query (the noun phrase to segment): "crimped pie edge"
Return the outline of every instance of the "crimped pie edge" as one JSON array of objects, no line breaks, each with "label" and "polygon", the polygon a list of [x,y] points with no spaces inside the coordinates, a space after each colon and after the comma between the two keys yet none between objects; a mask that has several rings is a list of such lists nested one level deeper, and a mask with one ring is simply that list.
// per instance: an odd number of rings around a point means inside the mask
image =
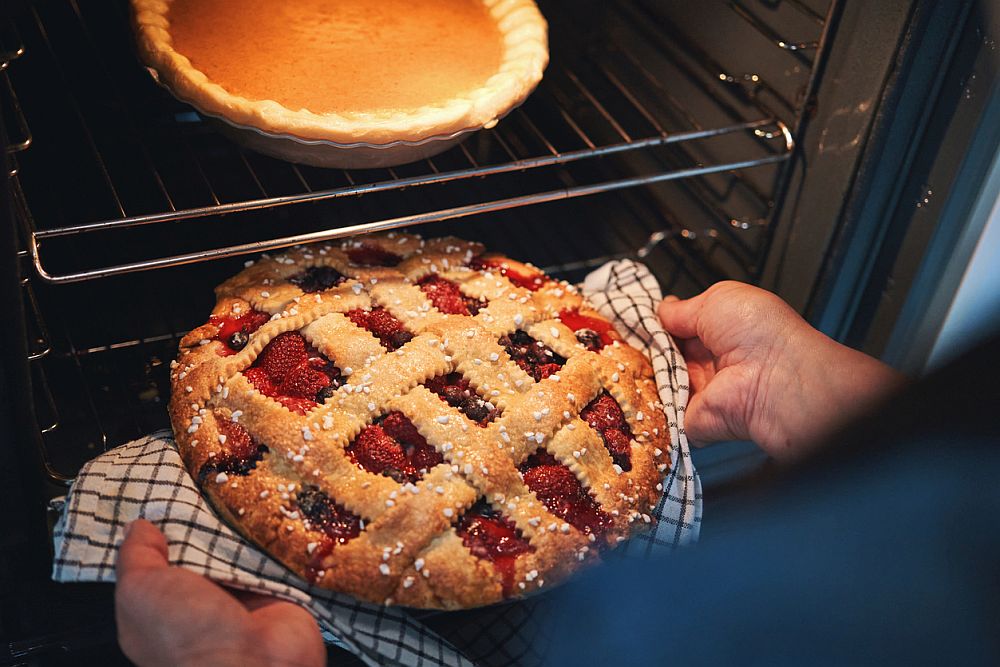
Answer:
[{"label": "crimped pie edge", "polygon": [[292,110],[273,100],[253,100],[229,92],[193,66],[188,58],[173,48],[167,15],[171,0],[131,0],[133,24],[138,50],[145,63],[156,72],[158,79],[178,97],[208,114],[221,117],[239,125],[249,126],[271,134],[288,135],[305,141],[325,141],[347,145],[360,143],[382,145],[398,142],[420,142],[431,138],[453,135],[462,131],[490,127],[509,110],[521,104],[537,85],[548,62],[547,25],[533,0],[482,0],[500,30],[504,45],[502,59],[497,72],[481,87],[466,95],[406,112],[377,113],[360,111],[352,113],[315,113],[308,110]]}]

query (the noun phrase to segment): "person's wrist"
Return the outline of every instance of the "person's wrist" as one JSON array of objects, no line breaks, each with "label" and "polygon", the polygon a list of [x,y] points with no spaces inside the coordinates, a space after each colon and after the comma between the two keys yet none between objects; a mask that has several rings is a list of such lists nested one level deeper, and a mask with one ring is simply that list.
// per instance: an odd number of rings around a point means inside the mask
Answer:
[{"label": "person's wrist", "polygon": [[766,450],[776,458],[795,459],[810,451],[840,427],[904,384],[906,377],[874,358],[836,342],[816,330],[810,328],[785,350],[786,380],[776,392],[782,405],[775,411],[777,418],[776,438]]}]

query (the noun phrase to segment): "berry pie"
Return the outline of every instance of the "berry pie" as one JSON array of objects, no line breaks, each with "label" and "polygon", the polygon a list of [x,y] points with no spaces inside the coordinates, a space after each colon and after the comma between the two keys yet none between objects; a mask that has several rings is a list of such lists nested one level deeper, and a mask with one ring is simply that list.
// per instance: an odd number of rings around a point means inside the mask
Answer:
[{"label": "berry pie", "polygon": [[484,251],[482,245],[453,238],[425,239],[392,232],[336,245],[305,246],[260,259],[216,288],[217,303],[208,322],[185,335],[172,368],[171,418],[183,460],[208,499],[232,526],[310,583],[377,603],[451,609],[486,605],[553,585],[649,524],[669,460],[670,439],[649,362],[622,340],[610,323],[589,307],[572,286],[549,278],[535,267]]}]

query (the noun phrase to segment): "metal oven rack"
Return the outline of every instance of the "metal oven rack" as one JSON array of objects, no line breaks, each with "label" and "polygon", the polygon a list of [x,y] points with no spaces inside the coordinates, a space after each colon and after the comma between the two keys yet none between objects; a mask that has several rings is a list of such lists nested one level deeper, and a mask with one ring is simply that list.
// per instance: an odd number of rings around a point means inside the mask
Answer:
[{"label": "metal oven rack", "polygon": [[[208,307],[186,298],[184,286],[214,284],[239,263],[226,258],[308,242],[425,223],[434,231],[475,237],[572,280],[613,257],[645,257],[668,290],[691,291],[723,277],[753,280],[767,250],[797,132],[810,101],[837,4],[799,0],[716,0],[693,10],[684,3],[539,3],[550,22],[552,61],[538,90],[494,129],[481,132],[441,156],[392,169],[355,171],[327,170],[285,163],[245,151],[221,138],[213,124],[157,87],[136,61],[130,42],[126,3],[79,0],[36,1],[8,34],[0,35],[0,84],[7,124],[22,133],[8,150],[19,154],[14,183],[24,249],[21,254],[25,301],[34,320],[32,365],[39,438],[51,478],[68,482],[81,463],[103,449],[167,424],[163,403],[169,391],[166,367],[181,336]],[[727,40],[709,39],[683,27],[690,11],[714,12],[709,29],[734,34],[755,47],[750,65],[743,52],[709,52]],[[93,316],[93,281],[100,278],[102,302],[130,304],[127,315]],[[137,284],[145,297],[135,302]]]}]

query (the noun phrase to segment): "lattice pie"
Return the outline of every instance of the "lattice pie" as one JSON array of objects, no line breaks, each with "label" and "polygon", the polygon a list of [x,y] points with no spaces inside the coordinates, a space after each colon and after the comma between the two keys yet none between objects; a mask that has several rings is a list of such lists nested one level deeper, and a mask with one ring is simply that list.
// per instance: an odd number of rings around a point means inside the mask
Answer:
[{"label": "lattice pie", "polygon": [[303,247],[260,259],[216,289],[217,303],[208,322],[185,336],[172,371],[171,418],[184,461],[208,498],[233,526],[309,582],[374,602],[428,608],[457,608],[483,605],[550,586],[648,524],[669,459],[670,440],[649,363],[588,306],[572,286],[552,280],[533,267],[485,251],[481,245],[452,238],[425,240],[413,235],[386,234],[343,244]]}]

